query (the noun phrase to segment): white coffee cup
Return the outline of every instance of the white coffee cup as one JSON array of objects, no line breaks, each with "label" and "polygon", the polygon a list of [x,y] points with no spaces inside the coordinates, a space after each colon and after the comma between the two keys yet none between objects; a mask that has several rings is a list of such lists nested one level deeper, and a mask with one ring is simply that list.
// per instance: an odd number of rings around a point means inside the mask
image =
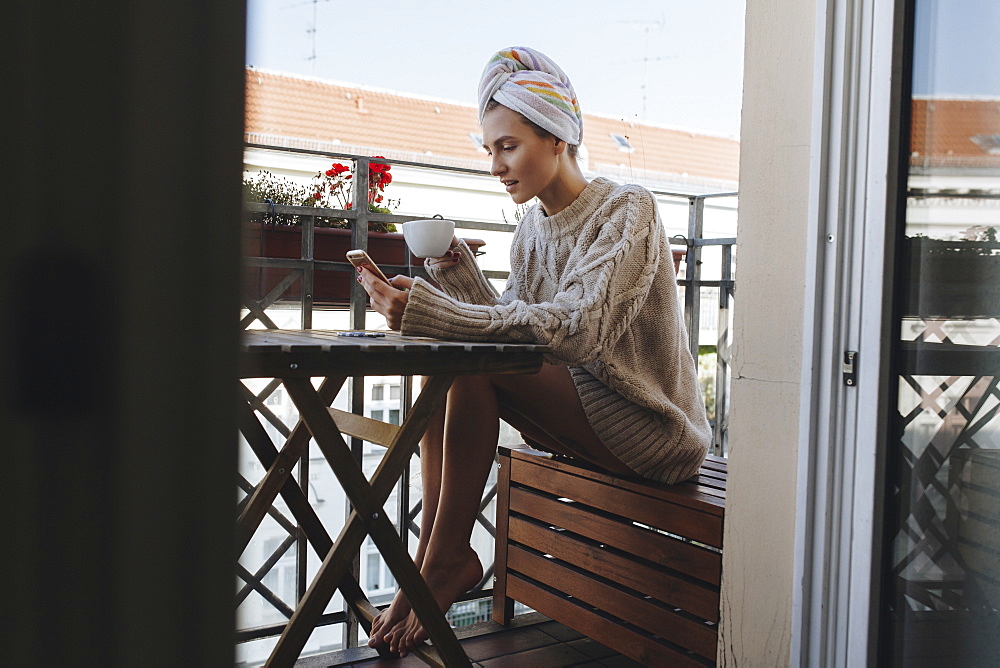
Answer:
[{"label": "white coffee cup", "polygon": [[431,258],[442,257],[449,250],[454,234],[455,222],[450,220],[437,217],[430,219],[424,219],[409,221],[402,224],[402,232],[407,245],[414,256],[422,258]]}]

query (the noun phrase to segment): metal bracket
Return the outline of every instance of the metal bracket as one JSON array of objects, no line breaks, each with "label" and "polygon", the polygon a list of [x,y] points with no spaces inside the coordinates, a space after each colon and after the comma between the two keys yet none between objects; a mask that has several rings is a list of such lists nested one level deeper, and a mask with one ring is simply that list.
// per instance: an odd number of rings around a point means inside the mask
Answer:
[{"label": "metal bracket", "polygon": [[844,383],[848,386],[856,386],[857,381],[856,376],[856,370],[858,358],[858,351],[845,351],[842,369]]}]

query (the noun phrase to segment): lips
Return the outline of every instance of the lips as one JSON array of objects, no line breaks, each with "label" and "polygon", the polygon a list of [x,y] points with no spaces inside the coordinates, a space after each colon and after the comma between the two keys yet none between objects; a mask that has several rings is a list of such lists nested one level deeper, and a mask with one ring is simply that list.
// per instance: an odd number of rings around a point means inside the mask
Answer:
[{"label": "lips", "polygon": [[512,188],[517,185],[518,181],[516,180],[507,180],[502,182],[504,183],[507,193],[511,192]]}]

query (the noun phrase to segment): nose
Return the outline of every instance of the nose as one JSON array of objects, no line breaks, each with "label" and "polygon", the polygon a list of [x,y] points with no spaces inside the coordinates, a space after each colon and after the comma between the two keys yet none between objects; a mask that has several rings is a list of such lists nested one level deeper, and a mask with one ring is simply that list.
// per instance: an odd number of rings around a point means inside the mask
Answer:
[{"label": "nose", "polygon": [[492,154],[491,159],[490,173],[494,176],[498,176],[504,171],[504,167],[502,163],[501,154],[500,152],[496,152]]}]

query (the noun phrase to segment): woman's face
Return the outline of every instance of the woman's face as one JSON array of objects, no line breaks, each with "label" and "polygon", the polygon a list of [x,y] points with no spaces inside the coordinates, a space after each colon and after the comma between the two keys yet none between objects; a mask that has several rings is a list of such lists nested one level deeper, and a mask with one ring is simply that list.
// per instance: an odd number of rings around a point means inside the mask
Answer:
[{"label": "woman's face", "polygon": [[559,170],[559,156],[565,149],[566,144],[551,137],[541,137],[525,122],[520,114],[501,105],[485,113],[483,121],[483,135],[484,147],[491,156],[491,174],[498,176],[515,203],[522,204],[537,196],[545,203],[547,193],[555,181]]}]

